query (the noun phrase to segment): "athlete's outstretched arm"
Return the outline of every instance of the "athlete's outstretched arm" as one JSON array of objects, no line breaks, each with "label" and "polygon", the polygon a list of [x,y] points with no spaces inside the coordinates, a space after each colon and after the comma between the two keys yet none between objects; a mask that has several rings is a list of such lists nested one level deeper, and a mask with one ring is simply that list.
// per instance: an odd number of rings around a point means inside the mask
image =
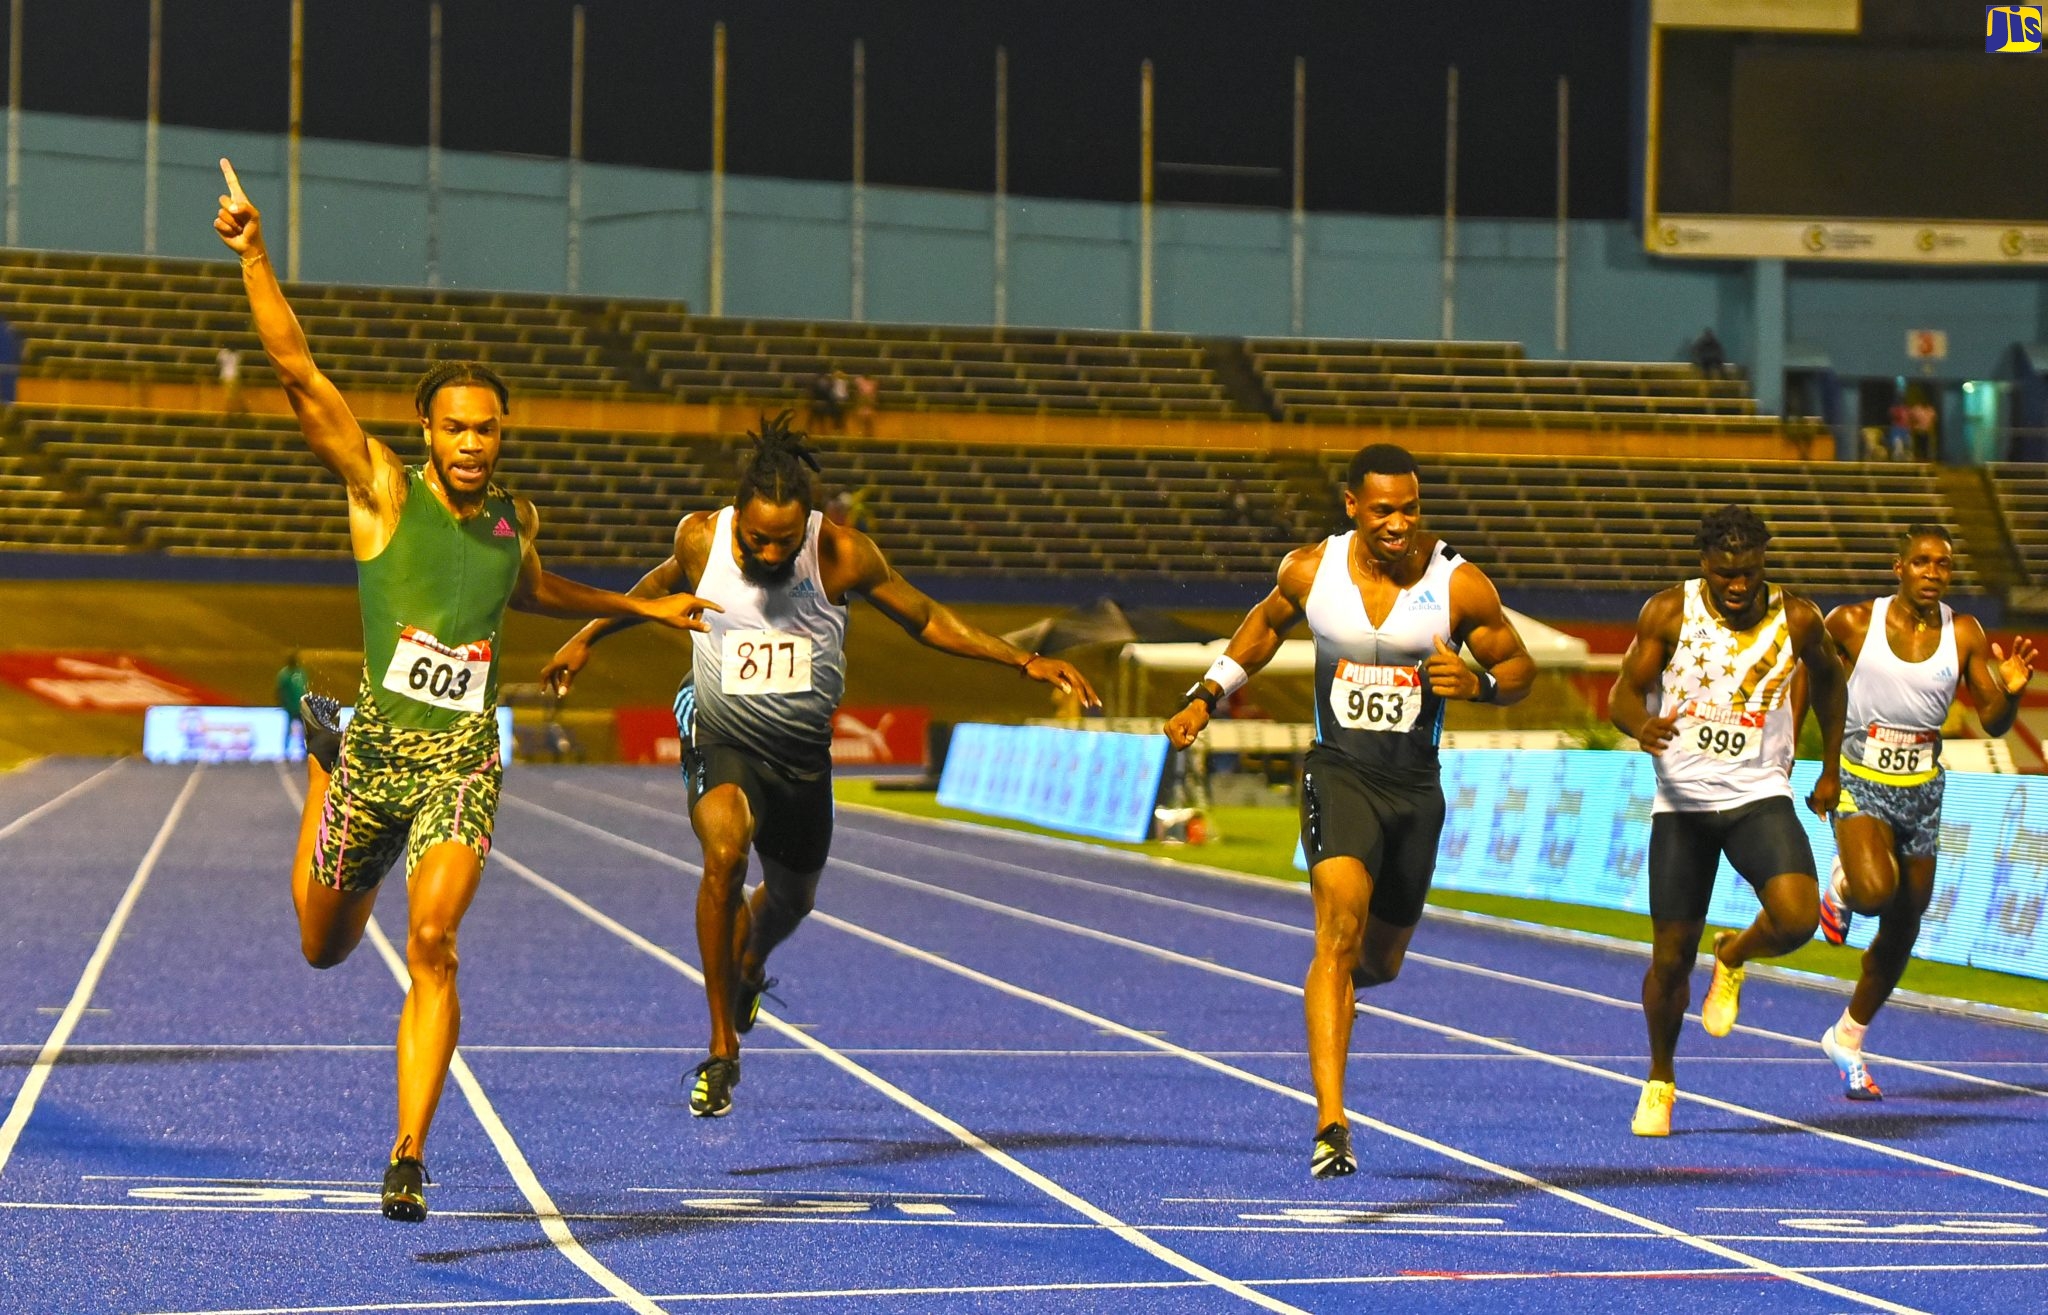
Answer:
[{"label": "athlete's outstretched arm", "polygon": [[846,592],[858,593],[924,646],[959,656],[998,663],[1014,668],[1024,677],[1052,685],[1068,693],[1078,693],[1087,709],[1100,709],[1101,700],[1084,676],[1069,663],[1025,651],[964,621],[949,608],[927,596],[899,575],[868,536],[852,529],[841,529],[837,552],[846,554],[851,581]]},{"label": "athlete's outstretched arm", "polygon": [[[337,388],[318,368],[310,354],[305,335],[283,293],[276,274],[267,257],[258,210],[249,202],[228,159],[219,162],[229,194],[219,197],[220,207],[214,226],[225,244],[238,255],[256,330],[315,456],[346,483],[352,499],[367,504],[373,501],[378,475],[385,461],[380,459],[381,445],[366,437]],[[395,461],[385,449],[381,457]]]},{"label": "athlete's outstretched arm", "polygon": [[[708,547],[709,513],[693,513],[678,524],[671,555],[647,573],[625,594],[608,597],[643,602],[681,598],[692,600],[680,608],[689,617],[702,609],[723,610],[716,605],[683,592],[694,587]],[[568,693],[579,671],[587,664],[592,646],[610,634],[635,626],[652,617],[631,612],[582,610],[571,613],[571,619],[598,616],[563,644],[541,672],[540,683],[560,697]],[[522,562],[522,586],[529,566],[544,579],[573,583],[540,571],[538,556],[529,549],[528,560]],[[522,531],[530,512],[537,533],[538,513],[522,501]],[[705,625],[699,622],[678,627],[704,631]]]},{"label": "athlete's outstretched arm", "polygon": [[1986,733],[1996,738],[2008,732],[2016,721],[2021,698],[2033,674],[2035,652],[2031,640],[2024,636],[2015,636],[2010,655],[1989,640],[1977,619],[1957,614],[1954,621],[1959,646],[1963,651],[1964,675]]},{"label": "athlete's outstretched arm", "polygon": [[[1224,657],[1241,669],[1247,678],[1263,668],[1276,655],[1286,632],[1302,619],[1324,546],[1319,544],[1295,550],[1282,561],[1273,590],[1249,611],[1226,646]],[[1201,698],[1192,698],[1166,723],[1163,729],[1174,750],[1186,749],[1211,721],[1211,705]],[[1198,683],[1218,698],[1227,693],[1219,682],[1206,676]]]},{"label": "athlete's outstretched arm", "polygon": [[1489,694],[1484,683],[1458,658],[1455,649],[1438,640],[1435,651],[1423,664],[1433,693],[1444,697],[1484,701],[1505,706],[1523,700],[1533,685],[1537,667],[1504,611],[1496,588],[1485,574],[1467,562],[1454,571],[1451,584],[1453,613],[1464,627],[1463,643],[1492,678],[1493,688]]},{"label": "athlete's outstretched arm", "polygon": [[1654,717],[1648,710],[1648,696],[1658,691],[1660,679],[1671,655],[1671,635],[1675,635],[1682,610],[1682,595],[1675,588],[1653,596],[1640,611],[1636,635],[1623,659],[1618,677],[1610,692],[1610,720],[1618,729],[1638,742],[1652,756],[1660,755],[1675,734],[1675,709]]},{"label": "athlete's outstretched arm", "polygon": [[1819,776],[1807,804],[1820,817],[1832,815],[1840,800],[1840,754],[1846,719],[1846,674],[1835,637],[1829,633],[1818,608],[1806,599],[1788,595],[1785,602],[1787,623],[1804,673],[1808,692],[1823,741]]}]

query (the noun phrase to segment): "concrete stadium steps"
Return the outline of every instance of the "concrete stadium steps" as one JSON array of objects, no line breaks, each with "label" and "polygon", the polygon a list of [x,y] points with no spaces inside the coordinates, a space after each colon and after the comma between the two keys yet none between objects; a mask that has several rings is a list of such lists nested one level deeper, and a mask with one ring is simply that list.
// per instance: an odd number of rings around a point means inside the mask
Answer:
[{"label": "concrete stadium steps", "polygon": [[[1293,460],[1219,449],[1036,448],[851,441],[821,445],[825,490],[861,491],[867,525],[896,565],[910,574],[972,576],[1059,573],[1267,582],[1284,550],[1328,532],[1342,515],[1336,491],[1348,453]],[[1684,461],[1436,457],[1421,460],[1427,523],[1506,587],[1651,590],[1697,570],[1691,536],[1703,511],[1730,501],[1758,507],[1776,534],[1774,576],[1799,587],[1835,594],[1889,588],[1893,533],[1908,520],[1955,521],[1931,468],[1893,465],[1718,465]],[[102,542],[130,540],[176,556],[336,557],[347,553],[343,496],[286,418],[178,416],[16,407],[25,445],[101,508]],[[600,566],[646,566],[666,555],[677,518],[726,501],[746,451],[746,440],[518,429],[509,448],[501,478],[542,510],[541,549],[550,561]],[[0,499],[0,538],[33,543],[38,532],[30,497]],[[370,427],[408,457],[419,450],[416,429],[387,423]],[[1234,523],[1226,502],[1235,482],[1250,500],[1245,524]],[[1978,587],[1965,541],[1958,587]],[[94,521],[82,501],[70,506],[73,525]]]},{"label": "concrete stadium steps", "polygon": [[2048,467],[2029,463],[1999,463],[1987,467],[1998,510],[2004,520],[2027,584],[2048,586]]}]

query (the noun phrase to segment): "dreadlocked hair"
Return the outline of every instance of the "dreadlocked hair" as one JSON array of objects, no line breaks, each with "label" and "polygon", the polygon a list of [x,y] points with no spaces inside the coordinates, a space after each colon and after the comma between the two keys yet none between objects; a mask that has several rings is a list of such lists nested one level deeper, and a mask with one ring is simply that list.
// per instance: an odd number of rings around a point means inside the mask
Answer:
[{"label": "dreadlocked hair", "polygon": [[416,412],[423,419],[429,418],[432,399],[439,390],[449,385],[470,385],[486,387],[496,393],[503,414],[509,414],[509,389],[504,380],[491,368],[479,362],[464,360],[450,360],[436,363],[424,374],[416,386],[415,399]]},{"label": "dreadlocked hair", "polygon": [[1722,552],[1737,554],[1764,547],[1770,542],[1771,536],[1762,518],[1749,508],[1734,504],[1729,504],[1705,514],[1695,537],[1696,548],[1703,554]]},{"label": "dreadlocked hair", "polygon": [[815,474],[820,470],[819,461],[807,444],[807,436],[789,427],[793,411],[785,410],[773,418],[762,417],[759,432],[749,431],[747,436],[753,440],[756,448],[742,471],[734,506],[743,506],[757,496],[777,505],[796,501],[808,512],[815,506]]}]

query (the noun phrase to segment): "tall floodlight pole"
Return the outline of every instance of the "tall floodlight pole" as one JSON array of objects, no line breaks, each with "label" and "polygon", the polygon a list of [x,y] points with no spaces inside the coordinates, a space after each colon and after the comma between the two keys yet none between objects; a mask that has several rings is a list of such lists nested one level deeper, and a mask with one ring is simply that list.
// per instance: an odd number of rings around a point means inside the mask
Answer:
[{"label": "tall floodlight pole", "polygon": [[1568,354],[1569,158],[1569,82],[1566,76],[1560,74],[1557,84],[1556,211],[1555,331],[1556,353],[1561,359]]},{"label": "tall floodlight pole", "polygon": [[1008,274],[1008,77],[1006,48],[997,46],[995,65],[995,162],[993,228],[994,265],[993,278],[993,322],[998,328],[1007,324]]},{"label": "tall floodlight pole", "polygon": [[852,53],[852,156],[850,210],[850,317],[857,322],[865,319],[865,158],[866,149],[865,100],[866,80],[864,40],[855,39]]},{"label": "tall floodlight pole", "polygon": [[1148,332],[1153,329],[1154,295],[1154,206],[1155,202],[1154,167],[1154,71],[1152,62],[1146,59],[1141,66],[1141,172],[1139,267],[1139,328]]},{"label": "tall floodlight pole", "polygon": [[162,50],[162,0],[150,0],[149,9],[150,26],[147,73],[147,110],[145,136],[145,168],[143,214],[143,250],[146,255],[155,255],[157,248],[160,174],[161,80]]},{"label": "tall floodlight pole", "polygon": [[1291,333],[1298,337],[1305,333],[1305,269],[1306,223],[1305,196],[1306,58],[1297,57],[1294,69],[1292,183],[1290,238],[1290,283]]},{"label": "tall floodlight pole", "polygon": [[583,146],[586,13],[584,6],[579,4],[572,9],[572,58],[569,121],[569,143],[565,281],[568,292],[580,291],[582,222],[582,160]]},{"label": "tall floodlight pole", "polygon": [[287,176],[287,281],[298,281],[301,273],[302,195],[302,151],[304,71],[304,0],[292,0],[289,85]]},{"label": "tall floodlight pole", "polygon": [[1457,245],[1456,234],[1458,102],[1459,76],[1457,66],[1450,66],[1447,80],[1444,219],[1443,230],[1441,336],[1446,341],[1455,337],[1455,302]]},{"label": "tall floodlight pole", "polygon": [[708,311],[711,316],[722,316],[724,307],[726,112],[727,35],[725,24],[719,21],[714,26],[712,126],[707,289]]},{"label": "tall floodlight pole", "polygon": [[9,29],[10,33],[8,71],[9,88],[6,154],[5,242],[10,247],[20,246],[20,197],[22,110],[23,23],[25,0],[11,0]]},{"label": "tall floodlight pole", "polygon": [[443,14],[441,0],[432,0],[429,10],[428,112],[426,224],[425,246],[427,283],[429,287],[441,287],[442,154],[443,38]]}]

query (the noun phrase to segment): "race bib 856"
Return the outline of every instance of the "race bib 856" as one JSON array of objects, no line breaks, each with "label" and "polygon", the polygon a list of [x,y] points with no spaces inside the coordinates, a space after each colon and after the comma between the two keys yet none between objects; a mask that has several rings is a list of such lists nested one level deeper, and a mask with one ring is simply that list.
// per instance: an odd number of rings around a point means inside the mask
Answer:
[{"label": "race bib 856", "polygon": [[1922,774],[1935,767],[1938,732],[1899,729],[1872,722],[1867,728],[1861,756],[1862,765],[1876,771],[1901,776]]},{"label": "race bib 856", "polygon": [[490,639],[462,645],[447,645],[428,632],[409,626],[403,628],[391,662],[381,681],[383,688],[422,703],[447,710],[482,713],[492,658],[492,645]]},{"label": "race bib 856", "polygon": [[1377,666],[1340,659],[1337,663],[1331,686],[1331,711],[1338,724],[1346,729],[1394,733],[1408,732],[1416,725],[1422,709],[1425,691],[1419,669],[1413,666]]},{"label": "race bib 856", "polygon": [[748,631],[728,630],[721,637],[720,689],[726,695],[747,696],[811,692],[813,640],[806,636],[768,630]]}]

